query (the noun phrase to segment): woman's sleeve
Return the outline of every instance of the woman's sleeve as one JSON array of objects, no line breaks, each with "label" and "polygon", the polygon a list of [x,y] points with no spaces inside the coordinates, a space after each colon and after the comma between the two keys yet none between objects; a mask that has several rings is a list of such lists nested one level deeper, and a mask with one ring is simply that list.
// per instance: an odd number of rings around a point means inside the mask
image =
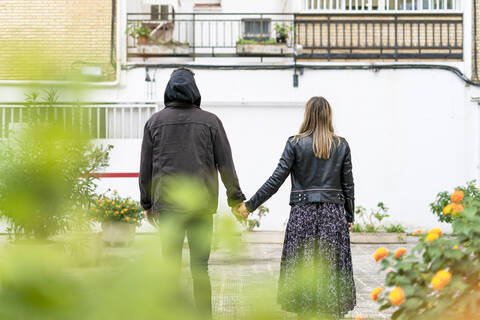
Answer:
[{"label": "woman's sleeve", "polygon": [[274,194],[276,193],[290,173],[290,172],[295,160],[295,157],[292,139],[290,137],[286,144],[285,148],[277,166],[274,172],[258,191],[245,203],[247,208],[250,213],[254,211]]},{"label": "woman's sleeve", "polygon": [[354,198],[354,183],[353,178],[351,157],[350,148],[347,142],[346,148],[347,148],[345,157],[343,162],[342,169],[342,173],[341,180],[342,188],[345,199],[345,204],[346,218],[349,223],[354,222],[354,213],[355,209]]}]

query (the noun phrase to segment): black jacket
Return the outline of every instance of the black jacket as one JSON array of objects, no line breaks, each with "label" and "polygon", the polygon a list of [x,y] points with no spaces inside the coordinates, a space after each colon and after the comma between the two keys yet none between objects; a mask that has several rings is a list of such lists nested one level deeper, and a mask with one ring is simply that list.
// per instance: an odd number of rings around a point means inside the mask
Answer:
[{"label": "black jacket", "polygon": [[350,150],[347,141],[341,137],[339,143],[334,141],[332,146],[330,158],[328,160],[317,158],[313,151],[312,136],[301,138],[297,143],[293,137],[289,138],[277,168],[272,175],[250,200],[246,202],[247,209],[251,212],[275,194],[291,172],[292,188],[290,198],[290,205],[300,205],[311,203],[327,202],[331,203],[344,204],[348,223],[354,221],[354,188]]},{"label": "black jacket", "polygon": [[164,99],[166,108],[154,114],[145,125],[142,145],[139,181],[142,207],[146,210],[152,208],[154,212],[191,210],[212,213],[216,212],[218,203],[218,171],[227,190],[228,204],[232,207],[245,199],[239,185],[228,140],[222,124],[218,117],[213,114],[200,109],[201,97],[192,73],[187,70],[179,70],[173,73],[166,89]]}]

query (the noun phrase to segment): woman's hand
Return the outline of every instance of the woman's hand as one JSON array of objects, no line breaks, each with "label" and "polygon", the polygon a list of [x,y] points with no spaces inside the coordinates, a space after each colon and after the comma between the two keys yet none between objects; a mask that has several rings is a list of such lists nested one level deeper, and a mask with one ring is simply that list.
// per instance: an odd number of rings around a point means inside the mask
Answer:
[{"label": "woman's hand", "polygon": [[349,223],[348,224],[348,230],[351,231],[352,231],[354,224],[355,223],[351,222]]}]

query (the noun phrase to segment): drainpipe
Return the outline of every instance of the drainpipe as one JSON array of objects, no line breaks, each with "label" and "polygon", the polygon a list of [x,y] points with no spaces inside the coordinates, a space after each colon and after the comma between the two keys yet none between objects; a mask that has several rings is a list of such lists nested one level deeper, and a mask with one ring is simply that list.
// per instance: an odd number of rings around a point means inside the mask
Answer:
[{"label": "drainpipe", "polygon": [[473,0],[473,29],[474,49],[474,75],[475,81],[479,81],[478,76],[478,71],[477,42],[477,0]]}]

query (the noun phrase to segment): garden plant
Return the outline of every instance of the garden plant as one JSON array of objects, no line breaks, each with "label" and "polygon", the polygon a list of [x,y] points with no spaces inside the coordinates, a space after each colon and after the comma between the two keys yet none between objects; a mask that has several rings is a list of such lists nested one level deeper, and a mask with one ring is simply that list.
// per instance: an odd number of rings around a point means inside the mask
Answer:
[{"label": "garden plant", "polygon": [[374,259],[381,264],[381,269],[387,272],[385,288],[377,288],[371,293],[371,298],[379,303],[381,310],[393,308],[392,319],[477,319],[480,311],[480,201],[474,192],[466,193],[460,188],[448,195],[448,201],[442,211],[451,218],[453,232],[451,237],[445,238],[440,228],[433,229],[426,233],[420,234],[418,244],[408,251],[404,248],[399,248],[394,252],[390,252],[385,248],[379,248],[374,254]]}]

